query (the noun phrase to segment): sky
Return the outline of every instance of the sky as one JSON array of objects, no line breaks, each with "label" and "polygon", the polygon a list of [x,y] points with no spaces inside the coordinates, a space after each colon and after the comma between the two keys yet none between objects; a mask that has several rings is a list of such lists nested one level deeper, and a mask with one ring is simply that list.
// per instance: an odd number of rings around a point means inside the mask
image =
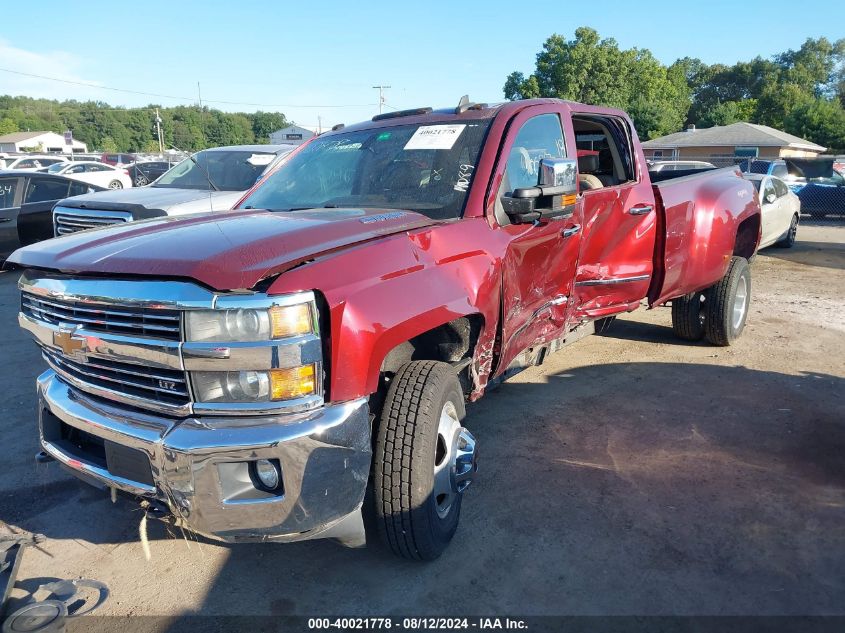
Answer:
[{"label": "sky", "polygon": [[[537,1],[429,2],[299,2],[238,0],[110,2],[42,2],[13,2],[3,8],[3,24],[22,27],[0,29],[0,93],[62,99],[101,100],[117,106],[174,105],[196,103],[200,95],[204,104],[227,111],[280,111],[300,125],[325,127],[368,119],[378,112],[378,85],[385,85],[386,109],[456,106],[463,93],[478,103],[503,101],[502,87],[508,74],[515,70],[530,74],[545,39],[556,32],[571,40],[577,27],[588,25],[625,48],[648,48],[664,64],[683,56],[697,57],[708,63],[730,63],[798,48],[807,37],[845,38],[845,20],[842,2],[815,2],[811,11],[796,10],[794,0],[705,0],[701,3],[604,0],[600,2]],[[8,71],[61,79],[66,83],[16,74]],[[163,96],[148,96],[124,91],[151,93]]]}]

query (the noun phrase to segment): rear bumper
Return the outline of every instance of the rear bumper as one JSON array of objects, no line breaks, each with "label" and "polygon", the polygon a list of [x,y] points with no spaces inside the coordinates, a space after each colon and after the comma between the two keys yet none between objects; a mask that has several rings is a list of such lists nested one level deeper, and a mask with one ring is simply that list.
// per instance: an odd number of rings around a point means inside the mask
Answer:
[{"label": "rear bumper", "polygon": [[[371,457],[369,409],[365,398],[305,413],[244,418],[196,417],[178,420],[143,412],[86,395],[62,381],[51,369],[38,378],[39,424],[42,449],[83,480],[166,503],[179,525],[202,535],[228,542],[277,540],[290,541],[318,538],[336,538],[348,545],[364,545],[361,507],[370,469]],[[76,429],[108,447],[119,447],[122,468],[77,449],[61,439],[56,427]],[[284,490],[271,494],[257,490],[249,480],[246,463],[259,459],[279,460]],[[146,459],[150,464],[145,476],[130,476],[146,468]],[[135,468],[143,460],[143,469]]]}]

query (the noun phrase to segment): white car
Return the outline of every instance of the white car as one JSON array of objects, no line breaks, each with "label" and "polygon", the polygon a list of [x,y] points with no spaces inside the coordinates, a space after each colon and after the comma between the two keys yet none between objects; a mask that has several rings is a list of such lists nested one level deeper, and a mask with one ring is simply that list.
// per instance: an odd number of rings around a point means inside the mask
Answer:
[{"label": "white car", "polygon": [[1,168],[12,170],[38,170],[56,164],[69,164],[68,159],[60,156],[46,156],[29,155],[16,157],[10,156],[2,160],[6,164]]},{"label": "white car", "polygon": [[762,212],[762,221],[760,249],[773,245],[788,248],[793,246],[795,242],[801,209],[801,202],[797,195],[791,191],[781,179],[772,175],[743,173],[745,178],[753,183],[757,193]]},{"label": "white car", "polygon": [[46,171],[53,174],[60,175],[73,179],[111,189],[118,189],[129,188],[133,186],[132,180],[125,168],[116,167],[103,163],[91,161],[79,161],[77,162],[51,165]]}]

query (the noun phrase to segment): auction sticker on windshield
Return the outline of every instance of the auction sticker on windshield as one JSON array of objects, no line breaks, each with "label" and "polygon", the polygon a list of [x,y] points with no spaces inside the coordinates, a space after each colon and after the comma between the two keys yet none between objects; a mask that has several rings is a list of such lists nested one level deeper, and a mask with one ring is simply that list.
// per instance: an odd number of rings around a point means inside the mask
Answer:
[{"label": "auction sticker on windshield", "polygon": [[450,150],[466,126],[465,124],[447,124],[443,125],[422,126],[418,128],[408,141],[404,147],[405,150],[414,150],[435,149]]},{"label": "auction sticker on windshield", "polygon": [[260,166],[269,165],[275,157],[273,154],[252,154],[246,162],[254,166]]}]

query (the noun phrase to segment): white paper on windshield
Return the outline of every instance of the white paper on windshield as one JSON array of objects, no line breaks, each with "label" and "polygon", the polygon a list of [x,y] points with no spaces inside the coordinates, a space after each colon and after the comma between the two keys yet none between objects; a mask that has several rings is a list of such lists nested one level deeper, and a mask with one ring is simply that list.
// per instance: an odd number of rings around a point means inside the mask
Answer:
[{"label": "white paper on windshield", "polygon": [[270,164],[274,158],[274,154],[252,154],[247,161],[250,164],[254,166],[265,166]]},{"label": "white paper on windshield", "polygon": [[442,125],[420,126],[408,141],[404,147],[405,150],[420,150],[427,149],[446,150],[451,149],[466,126],[465,124],[448,124]]}]

